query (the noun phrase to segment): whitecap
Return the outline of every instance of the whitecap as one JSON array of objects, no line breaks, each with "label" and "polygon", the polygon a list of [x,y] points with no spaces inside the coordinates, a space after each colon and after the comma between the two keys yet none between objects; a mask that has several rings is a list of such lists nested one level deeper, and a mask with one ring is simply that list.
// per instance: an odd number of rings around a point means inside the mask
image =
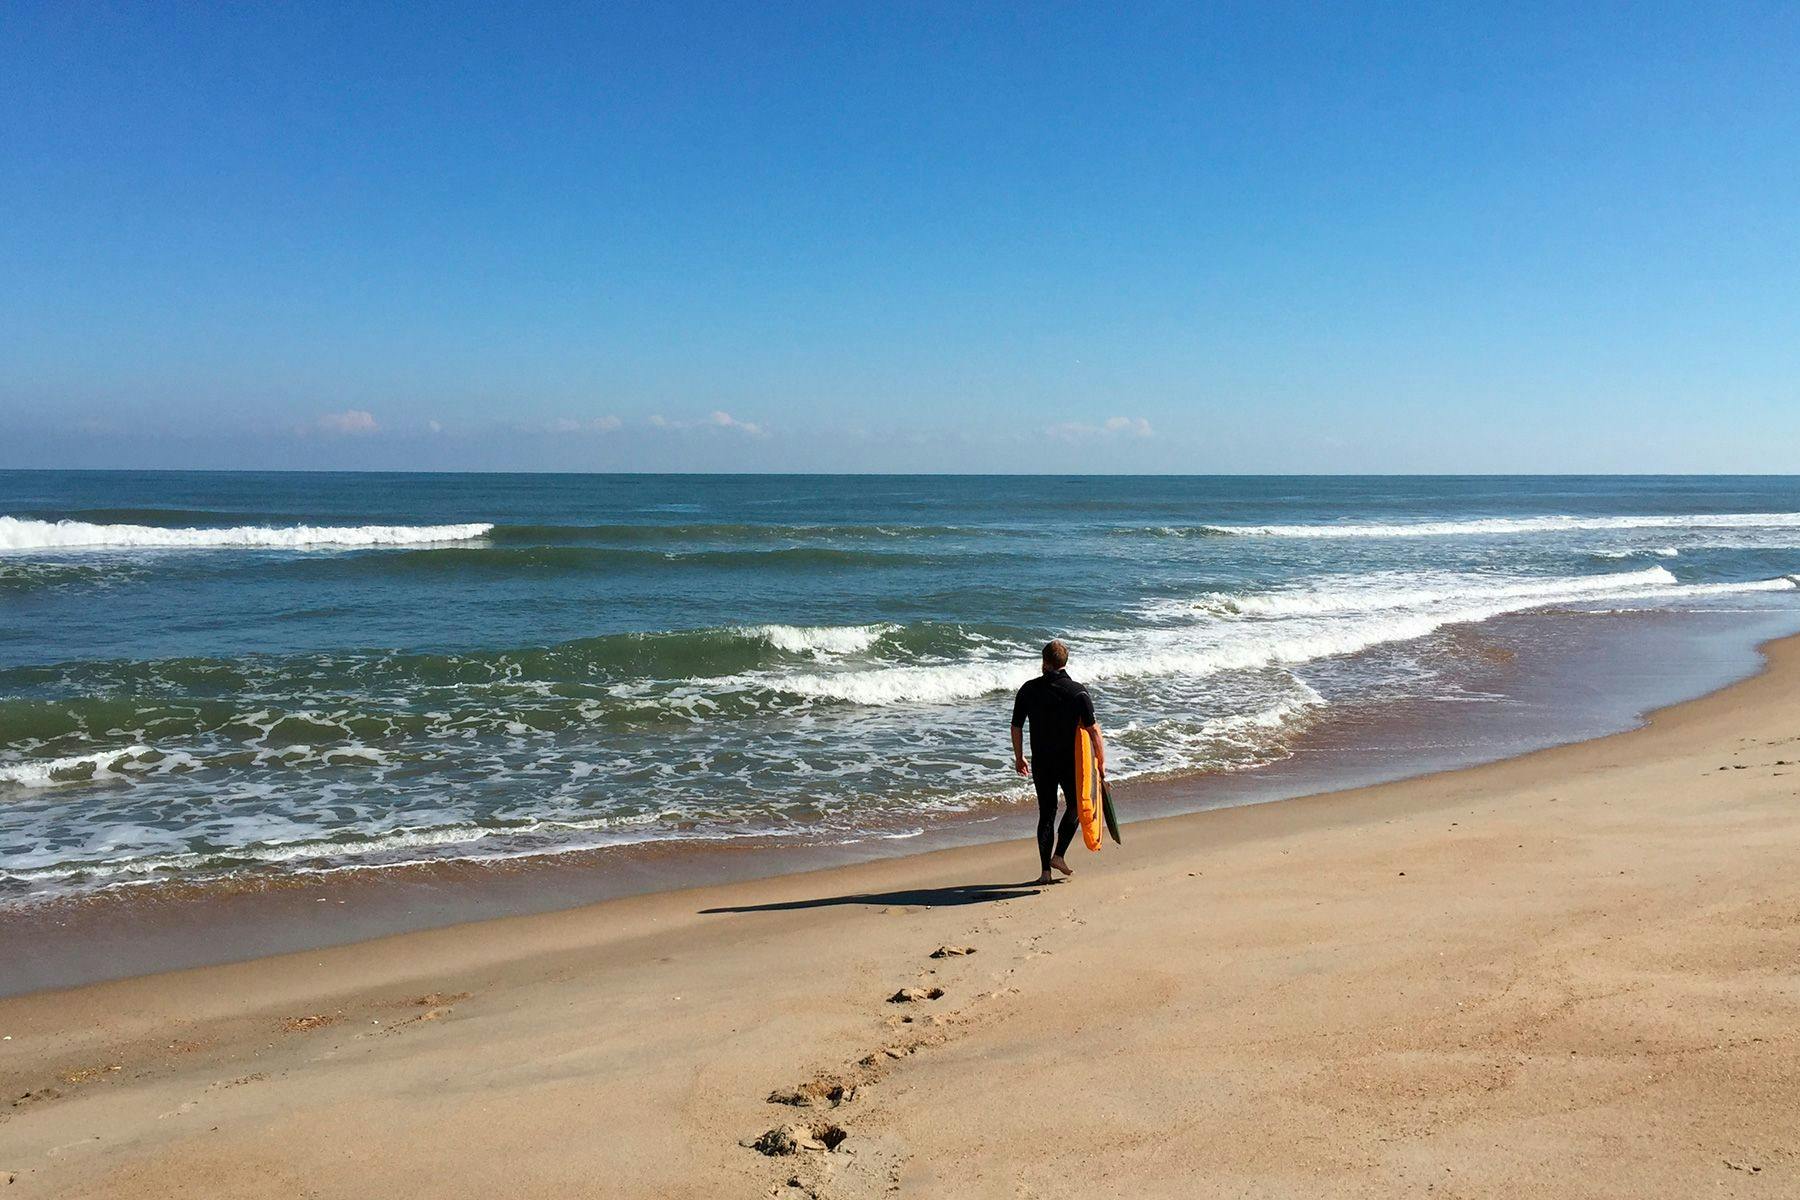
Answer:
[{"label": "whitecap", "polygon": [[400,546],[465,541],[483,537],[493,529],[492,523],[472,523],[419,526],[370,525],[350,527],[306,526],[248,526],[221,528],[174,528],[120,524],[95,524],[70,520],[48,521],[0,516],[0,551],[112,549],[129,548],[184,549],[223,548],[253,549],[258,548],[292,549]]},{"label": "whitecap", "polygon": [[1468,536],[1646,529],[1743,529],[1800,527],[1800,513],[1740,513],[1736,514],[1633,515],[1603,516],[1556,515],[1520,518],[1483,518],[1470,520],[1387,523],[1337,523],[1197,526],[1195,532],[1215,535],[1292,538],[1391,538]]}]

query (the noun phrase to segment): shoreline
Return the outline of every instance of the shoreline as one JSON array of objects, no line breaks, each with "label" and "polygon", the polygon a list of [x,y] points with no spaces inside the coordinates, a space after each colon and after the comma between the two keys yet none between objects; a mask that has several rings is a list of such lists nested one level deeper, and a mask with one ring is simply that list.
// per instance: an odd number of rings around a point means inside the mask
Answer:
[{"label": "shoreline", "polygon": [[[327,872],[134,885],[0,910],[0,960],[23,964],[0,980],[0,997],[350,944],[405,933],[518,916],[567,911],[639,895],[754,882],[890,859],[906,859],[948,848],[1011,842],[1030,832],[1029,805],[997,800],[981,809],[940,818],[914,838],[805,845],[785,841],[653,842],[627,849],[580,850],[497,861],[447,859],[417,866],[370,866]],[[1246,805],[1289,802],[1307,796],[1412,779],[1635,728],[1660,708],[1728,686],[1762,669],[1761,644],[1800,627],[1785,614],[1643,614],[1599,616],[1573,626],[1568,615],[1518,613],[1463,628],[1472,653],[1494,659],[1485,684],[1498,690],[1488,703],[1445,705],[1417,699],[1373,715],[1329,709],[1321,722],[1298,735],[1282,758],[1250,768],[1133,780],[1120,785],[1127,822]],[[1583,698],[1552,713],[1540,699],[1572,692]],[[1654,673],[1626,669],[1634,659],[1655,663]]]},{"label": "shoreline", "polygon": [[[1790,984],[1799,937],[1800,636],[1766,643],[1762,673],[1653,713],[1639,729],[1395,783],[1136,822],[1066,886],[1025,887],[1016,842],[987,844],[405,934],[357,944],[0,999],[0,1079],[19,1099],[0,1121],[0,1143],[23,1196],[166,1194],[203,1171],[229,1195],[481,1195],[975,1195],[1180,1194],[1198,1184],[1241,1195],[1384,1195],[1432,1182],[1445,1194],[1684,1195],[1792,1185],[1800,1163],[1786,1118],[1800,1102],[1800,996]],[[738,1143],[794,1121],[846,1130],[843,1148],[770,1159]],[[857,1089],[842,1107],[789,1108],[765,1097],[817,1077]],[[1082,1097],[1101,1155],[1065,1135],[1069,1096]],[[897,987],[942,986],[942,1000],[886,1004]],[[967,944],[978,953],[932,960],[934,946]]]}]

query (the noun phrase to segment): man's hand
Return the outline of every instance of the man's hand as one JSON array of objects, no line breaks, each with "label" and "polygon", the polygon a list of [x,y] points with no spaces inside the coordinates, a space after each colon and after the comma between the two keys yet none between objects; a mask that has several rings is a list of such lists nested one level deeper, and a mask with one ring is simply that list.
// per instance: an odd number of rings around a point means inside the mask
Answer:
[{"label": "man's hand", "polygon": [[1030,768],[1026,759],[1022,756],[1015,756],[1014,765],[1015,771],[1021,776],[1030,776]]}]

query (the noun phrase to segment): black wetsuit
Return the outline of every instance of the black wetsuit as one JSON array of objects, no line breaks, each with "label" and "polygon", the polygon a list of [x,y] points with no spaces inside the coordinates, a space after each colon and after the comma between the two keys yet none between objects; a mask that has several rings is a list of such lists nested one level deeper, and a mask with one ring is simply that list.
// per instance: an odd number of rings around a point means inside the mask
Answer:
[{"label": "black wetsuit", "polygon": [[[1095,710],[1087,689],[1061,669],[1028,681],[1018,690],[1011,721],[1013,728],[1023,727],[1029,719],[1032,771],[1039,807],[1037,836],[1043,870],[1049,872],[1051,858],[1065,853],[1079,824],[1075,791],[1075,737],[1077,728],[1095,724]],[[1056,825],[1057,790],[1060,785],[1066,798],[1066,809],[1059,829]]]}]

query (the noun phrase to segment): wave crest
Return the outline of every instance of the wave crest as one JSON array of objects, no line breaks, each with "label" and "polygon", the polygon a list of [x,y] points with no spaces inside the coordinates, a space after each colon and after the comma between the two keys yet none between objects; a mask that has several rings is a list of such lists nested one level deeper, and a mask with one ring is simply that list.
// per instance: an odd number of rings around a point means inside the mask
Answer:
[{"label": "wave crest", "polygon": [[343,548],[414,545],[474,540],[494,529],[491,523],[474,523],[418,526],[372,525],[349,527],[305,526],[245,526],[214,528],[186,528],[125,524],[99,524],[70,520],[49,521],[0,515],[0,551],[158,548],[163,549],[237,548],[303,549],[332,547]]},{"label": "wave crest", "polygon": [[1160,531],[1176,535],[1340,539],[1469,536],[1647,529],[1743,529],[1800,527],[1800,513],[1742,513],[1720,514],[1600,516],[1555,515],[1524,518],[1485,518],[1456,521],[1389,523],[1207,525]]}]

